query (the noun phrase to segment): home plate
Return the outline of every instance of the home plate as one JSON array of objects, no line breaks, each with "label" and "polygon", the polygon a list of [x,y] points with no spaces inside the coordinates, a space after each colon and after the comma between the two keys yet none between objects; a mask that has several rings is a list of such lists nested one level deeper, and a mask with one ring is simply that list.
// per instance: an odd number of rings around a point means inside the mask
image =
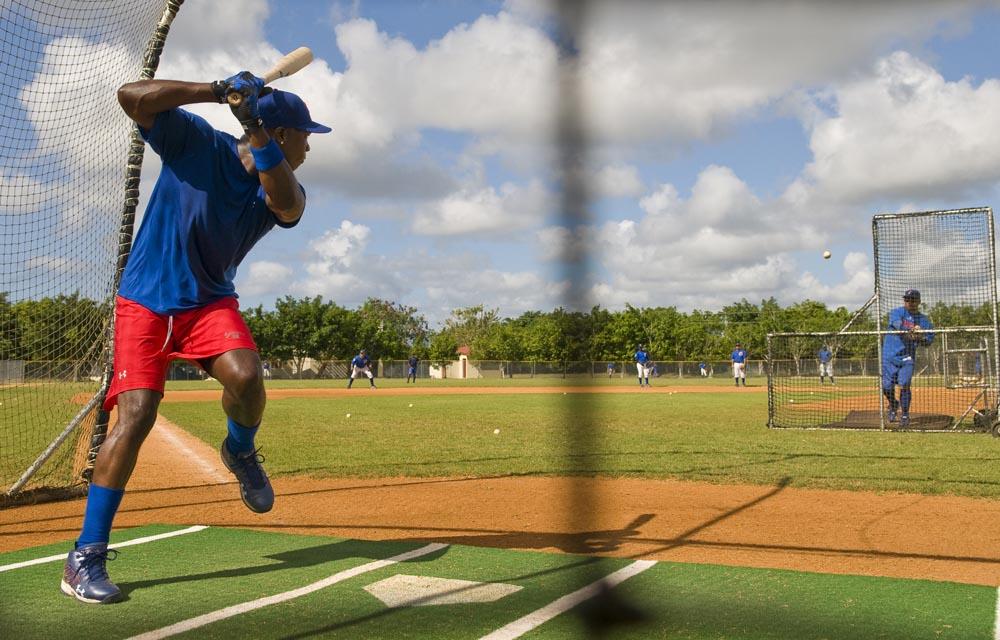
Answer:
[{"label": "home plate", "polygon": [[364,587],[366,591],[380,600],[388,607],[424,606],[469,603],[481,603],[492,602],[521,590],[522,586],[500,583],[487,583],[431,577],[399,574]]}]

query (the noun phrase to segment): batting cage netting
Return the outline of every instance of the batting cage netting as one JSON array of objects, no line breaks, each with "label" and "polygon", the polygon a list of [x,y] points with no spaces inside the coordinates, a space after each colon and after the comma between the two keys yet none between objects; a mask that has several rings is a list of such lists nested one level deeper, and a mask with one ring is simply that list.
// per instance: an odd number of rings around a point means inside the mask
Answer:
[{"label": "batting cage netting", "polygon": [[115,98],[118,86],[154,74],[170,23],[183,0],[1,0],[0,5],[0,192],[0,478],[6,498],[31,490],[66,492],[82,486],[93,440],[99,442],[106,417],[99,410],[107,382],[113,293],[131,243],[143,145]]},{"label": "batting cage netting", "polygon": [[[875,294],[841,331],[830,333],[781,333],[768,335],[769,427],[976,431],[989,431],[997,417],[998,330],[994,226],[991,208],[956,210],[877,215],[873,219]],[[914,299],[914,289],[919,295],[917,327],[900,326],[906,303],[904,296]]]}]

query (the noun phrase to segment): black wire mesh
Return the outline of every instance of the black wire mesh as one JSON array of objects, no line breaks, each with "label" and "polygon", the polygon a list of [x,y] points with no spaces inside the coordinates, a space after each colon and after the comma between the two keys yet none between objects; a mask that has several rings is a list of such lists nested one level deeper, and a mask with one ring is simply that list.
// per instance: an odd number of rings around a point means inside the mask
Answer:
[{"label": "black wire mesh", "polygon": [[[769,425],[775,427],[879,429],[905,426],[892,420],[891,406],[883,393],[883,346],[887,335],[904,335],[889,326],[888,315],[903,305],[903,293],[915,289],[921,294],[919,311],[933,323],[933,339],[922,338],[916,342],[911,388],[912,398],[907,429],[987,431],[997,405],[997,303],[993,216],[989,207],[903,214],[884,214],[873,217],[873,240],[876,271],[874,304],[858,313],[849,331],[837,333],[776,334],[769,336],[770,394]],[[820,350],[825,345],[831,353],[827,367],[821,371]]]},{"label": "black wire mesh", "polygon": [[[123,188],[132,124],[116,102],[116,88],[139,77],[147,44],[164,10],[164,0],[1,0],[0,5],[0,289],[0,480],[6,493],[101,388],[123,204]],[[87,457],[93,413],[35,474],[24,488],[76,486]]]}]

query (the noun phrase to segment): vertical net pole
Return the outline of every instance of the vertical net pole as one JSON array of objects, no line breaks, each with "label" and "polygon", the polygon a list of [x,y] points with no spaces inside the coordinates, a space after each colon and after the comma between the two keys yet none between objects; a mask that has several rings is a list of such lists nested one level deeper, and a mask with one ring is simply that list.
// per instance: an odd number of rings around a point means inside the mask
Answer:
[{"label": "vertical net pole", "polygon": [[[112,288],[112,304],[120,285],[121,278],[129,256],[133,239],[135,214],[139,198],[139,189],[145,144],[134,124],[130,138],[120,230],[118,234],[118,252]],[[97,415],[87,455],[86,465],[81,475],[88,483],[91,479],[96,458],[106,437],[110,419],[110,412],[105,410],[103,406],[113,373],[113,358],[115,318],[112,314],[107,327],[104,354],[104,370],[101,387],[98,393]],[[152,79],[155,75],[171,24],[184,0],[167,0],[160,20],[146,47],[140,79]]]}]

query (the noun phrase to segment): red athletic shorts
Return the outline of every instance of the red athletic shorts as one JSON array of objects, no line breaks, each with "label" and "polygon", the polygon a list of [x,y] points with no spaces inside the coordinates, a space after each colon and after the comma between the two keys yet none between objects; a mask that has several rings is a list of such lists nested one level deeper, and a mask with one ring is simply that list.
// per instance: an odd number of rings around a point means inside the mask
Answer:
[{"label": "red athletic shorts", "polygon": [[163,393],[168,366],[174,359],[184,359],[200,366],[199,361],[235,349],[258,349],[241,315],[236,297],[225,298],[200,308],[169,316],[157,314],[136,302],[117,296],[115,311],[114,368],[112,382],[104,403],[104,409],[109,410],[116,405],[118,393],[136,389],[149,389]]}]

